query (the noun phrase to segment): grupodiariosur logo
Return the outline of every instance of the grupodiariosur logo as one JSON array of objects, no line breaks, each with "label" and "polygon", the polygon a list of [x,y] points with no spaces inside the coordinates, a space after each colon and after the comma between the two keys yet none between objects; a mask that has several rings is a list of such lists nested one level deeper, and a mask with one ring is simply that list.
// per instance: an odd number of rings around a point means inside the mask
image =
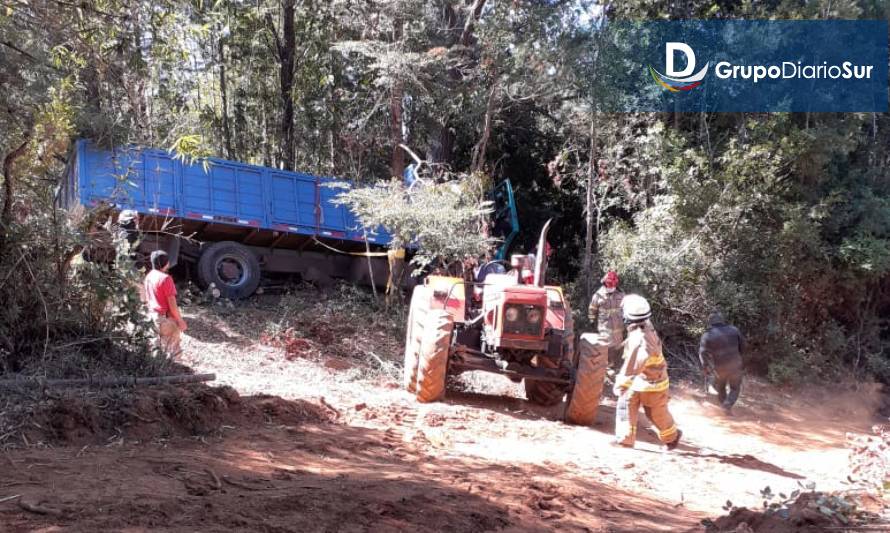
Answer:
[{"label": "grupodiariosur logo", "polygon": [[[671,92],[689,91],[699,86],[707,73],[709,62],[695,74],[696,57],[692,48],[684,42],[666,42],[665,47],[665,74],[660,73],[649,64],[649,71],[656,83]],[[686,56],[686,67],[680,71],[675,70],[675,56],[678,51]]]}]

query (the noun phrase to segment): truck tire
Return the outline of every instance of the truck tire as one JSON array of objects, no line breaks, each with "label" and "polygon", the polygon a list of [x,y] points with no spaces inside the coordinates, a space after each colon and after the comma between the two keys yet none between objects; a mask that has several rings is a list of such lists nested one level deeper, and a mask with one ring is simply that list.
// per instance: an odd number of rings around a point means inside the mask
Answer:
[{"label": "truck tire", "polygon": [[243,245],[230,241],[224,241],[211,244],[203,250],[199,258],[197,271],[199,283],[206,288],[212,283],[220,292],[220,296],[229,299],[238,299],[245,298],[253,294],[259,285],[261,277],[261,271],[259,261],[255,254]]},{"label": "truck tire", "polygon": [[453,319],[447,311],[436,310],[427,313],[418,358],[418,366],[415,395],[418,401],[425,403],[432,402],[440,399],[444,394],[453,326]]},{"label": "truck tire", "polygon": [[581,336],[579,346],[578,361],[575,373],[575,381],[570,394],[565,417],[568,423],[579,425],[590,425],[595,421],[598,408],[601,401],[608,362],[608,339],[603,335],[589,333]]},{"label": "truck tire", "polygon": [[423,324],[427,310],[420,307],[425,301],[423,292],[425,288],[419,287],[412,295],[407,322],[404,354],[403,385],[408,392],[414,393],[416,388],[418,365],[418,357],[423,331]]}]

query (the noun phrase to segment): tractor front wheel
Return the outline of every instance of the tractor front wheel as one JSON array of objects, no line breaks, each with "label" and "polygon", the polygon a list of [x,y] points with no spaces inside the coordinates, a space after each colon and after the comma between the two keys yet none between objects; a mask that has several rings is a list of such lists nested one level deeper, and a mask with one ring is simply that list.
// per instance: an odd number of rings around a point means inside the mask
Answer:
[{"label": "tractor front wheel", "polygon": [[418,357],[427,309],[423,307],[426,300],[424,295],[425,287],[417,287],[412,296],[407,323],[405,347],[404,352],[403,385],[408,392],[414,393],[416,388],[418,365]]},{"label": "tractor front wheel", "polygon": [[608,338],[603,335],[589,333],[581,336],[574,383],[566,410],[566,421],[571,424],[584,425],[589,425],[594,422],[602,396],[608,360]]},{"label": "tractor front wheel", "polygon": [[418,365],[415,388],[415,394],[418,401],[426,403],[438,400],[444,395],[445,390],[448,362],[453,326],[453,319],[450,314],[444,311],[431,311],[426,314],[418,358]]},{"label": "tractor front wheel", "polygon": [[[566,385],[550,382],[537,380],[526,378],[524,382],[526,397],[529,401],[535,404],[545,406],[551,406],[556,405],[561,402],[566,392]],[[538,356],[535,366],[539,368],[558,368],[558,363],[549,358]]]}]

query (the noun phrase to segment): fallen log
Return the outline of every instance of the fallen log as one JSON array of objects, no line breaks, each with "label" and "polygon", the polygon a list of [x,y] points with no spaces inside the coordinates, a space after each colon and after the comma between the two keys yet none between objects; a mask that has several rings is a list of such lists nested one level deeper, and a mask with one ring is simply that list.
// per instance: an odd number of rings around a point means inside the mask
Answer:
[{"label": "fallen log", "polygon": [[150,386],[172,384],[195,383],[201,382],[214,381],[217,376],[213,373],[205,374],[192,374],[152,377],[140,377],[132,376],[108,378],[62,379],[50,379],[36,378],[4,379],[0,380],[0,388],[72,388],[91,387],[102,388],[121,387]]}]

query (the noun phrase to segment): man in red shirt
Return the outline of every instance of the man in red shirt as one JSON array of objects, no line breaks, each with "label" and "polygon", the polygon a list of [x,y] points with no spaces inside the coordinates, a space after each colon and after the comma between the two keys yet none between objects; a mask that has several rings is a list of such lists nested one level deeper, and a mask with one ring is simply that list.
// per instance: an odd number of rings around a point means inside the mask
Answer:
[{"label": "man in red shirt", "polygon": [[171,358],[177,360],[181,354],[180,341],[181,332],[186,330],[187,326],[182,318],[176,302],[176,296],[177,292],[172,278],[167,272],[170,268],[168,254],[162,250],[157,250],[151,253],[150,260],[153,269],[146,275],[144,282],[144,292],[150,318],[154,321],[159,333],[159,348]]}]

